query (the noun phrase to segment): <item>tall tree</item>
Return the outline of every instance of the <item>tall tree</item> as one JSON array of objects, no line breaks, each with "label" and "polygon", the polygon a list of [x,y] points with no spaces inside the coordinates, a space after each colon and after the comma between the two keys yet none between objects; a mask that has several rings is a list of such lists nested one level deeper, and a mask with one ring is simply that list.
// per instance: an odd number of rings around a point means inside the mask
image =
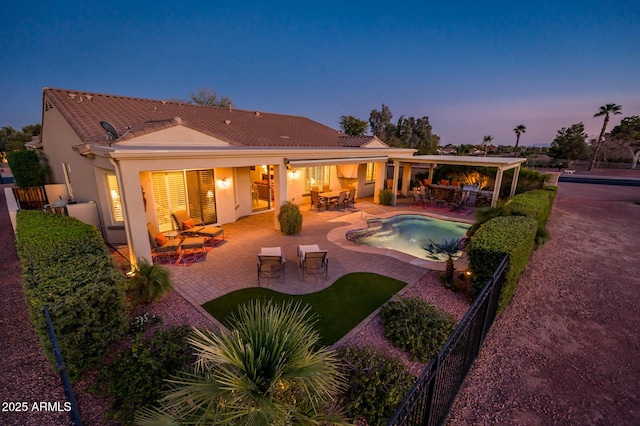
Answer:
[{"label": "tall tree", "polygon": [[349,116],[342,115],[340,119],[340,127],[343,132],[348,135],[353,136],[359,136],[363,135],[367,132],[368,128],[368,122],[357,118],[351,115]]},{"label": "tall tree", "polygon": [[487,156],[488,146],[494,139],[495,138],[491,135],[486,135],[483,137],[483,141],[482,145],[484,149],[484,157],[486,157]]},{"label": "tall tree", "polygon": [[396,128],[391,122],[393,115],[391,112],[389,107],[384,104],[382,104],[380,111],[373,109],[370,114],[369,123],[372,134],[378,137],[386,143],[390,144],[391,140],[394,136]]},{"label": "tall tree", "polygon": [[518,124],[513,130],[516,134],[517,139],[516,140],[515,148],[514,149],[515,155],[517,155],[518,151],[519,139],[520,141],[521,134],[526,133],[526,126],[522,124]]},{"label": "tall tree", "polygon": [[631,169],[635,169],[640,155],[640,116],[632,116],[630,117],[626,117],[621,120],[621,123],[613,128],[609,135],[612,142],[620,144],[625,149],[632,155]]},{"label": "tall tree", "polygon": [[595,147],[592,159],[589,169],[590,172],[593,168],[600,152],[601,145],[603,141],[607,126],[610,119],[610,115],[616,115],[621,114],[621,106],[614,103],[610,103],[603,106],[601,106],[599,111],[594,115],[594,119],[596,117],[604,116],[604,120],[602,128],[598,139]]},{"label": "tall tree", "polygon": [[218,93],[215,90],[205,87],[198,89],[197,93],[191,93],[190,96],[192,102],[198,105],[210,106],[214,106],[218,107],[227,108],[231,107],[232,103],[231,98],[227,96],[219,97]]},{"label": "tall tree", "polygon": [[556,137],[551,144],[549,151],[549,156],[557,160],[567,160],[567,167],[572,167],[574,162],[578,159],[586,156],[589,150],[586,141],[588,137],[584,130],[584,125],[581,121],[580,123],[574,124],[568,128],[561,128],[557,133]]}]

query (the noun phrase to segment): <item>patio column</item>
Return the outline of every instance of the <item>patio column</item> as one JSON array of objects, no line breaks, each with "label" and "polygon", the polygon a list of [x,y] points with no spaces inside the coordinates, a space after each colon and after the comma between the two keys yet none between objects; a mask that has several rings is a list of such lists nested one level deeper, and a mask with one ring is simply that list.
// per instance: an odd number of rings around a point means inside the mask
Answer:
[{"label": "patio column", "polygon": [[498,168],[494,186],[494,190],[491,205],[491,207],[496,207],[497,205],[498,200],[503,177],[503,168]]},{"label": "patio column", "polygon": [[433,182],[433,178],[436,166],[438,166],[434,163],[430,163],[432,164],[429,164],[429,171],[428,178],[431,182],[432,183],[436,183],[434,182]]},{"label": "patio column", "polygon": [[515,195],[520,169],[520,165],[519,165],[514,169],[514,173],[512,181],[510,194],[510,198],[513,198]]},{"label": "patio column", "polygon": [[403,163],[403,181],[401,191],[402,195],[407,196],[408,196],[408,192],[411,184],[412,166],[412,163]]},{"label": "patio column", "polygon": [[274,225],[276,230],[280,231],[280,224],[277,218],[280,211],[280,207],[288,200],[287,173],[287,167],[283,164],[276,164],[274,167],[274,177],[273,181],[274,193],[274,199],[273,203],[274,213]]},{"label": "patio column", "polygon": [[137,265],[137,258],[144,258],[150,262],[152,259],[151,250],[148,233],[146,226],[146,214],[144,208],[144,204],[141,187],[140,174],[138,170],[131,167],[126,167],[131,163],[110,159],[114,166],[119,187],[123,213],[124,215],[124,223],[127,239],[131,266]]},{"label": "patio column", "polygon": [[392,189],[392,205],[394,206],[396,205],[397,193],[397,184],[399,175],[399,171],[400,163],[395,161],[394,162],[394,168],[392,186],[391,191]]},{"label": "patio column", "polygon": [[379,194],[380,190],[384,188],[384,183],[386,178],[387,170],[386,171],[387,165],[387,161],[381,162],[375,162],[376,175],[373,199],[374,204],[379,204]]}]

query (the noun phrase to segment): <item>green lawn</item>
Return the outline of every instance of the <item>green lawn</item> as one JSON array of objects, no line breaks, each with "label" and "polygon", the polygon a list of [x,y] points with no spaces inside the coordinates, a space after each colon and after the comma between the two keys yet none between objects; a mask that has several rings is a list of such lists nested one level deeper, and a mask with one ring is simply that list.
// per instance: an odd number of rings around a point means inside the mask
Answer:
[{"label": "green lawn", "polygon": [[376,274],[370,273],[352,273],[339,278],[331,287],[315,293],[303,295],[290,295],[263,288],[251,288],[239,290],[213,300],[202,305],[205,310],[224,324],[228,326],[228,319],[237,306],[247,301],[255,299],[272,300],[276,302],[281,302],[289,300],[300,301],[304,304],[309,304],[313,313],[317,315],[316,329],[320,332],[321,345],[332,345],[406,285],[404,282]]}]

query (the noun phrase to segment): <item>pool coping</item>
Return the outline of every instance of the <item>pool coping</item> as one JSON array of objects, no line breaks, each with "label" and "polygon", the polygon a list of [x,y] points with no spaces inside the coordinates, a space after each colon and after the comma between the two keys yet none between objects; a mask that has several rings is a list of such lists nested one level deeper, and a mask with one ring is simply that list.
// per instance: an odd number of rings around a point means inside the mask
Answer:
[{"label": "pool coping", "polygon": [[[443,271],[446,269],[446,262],[436,262],[425,259],[421,259],[411,255],[390,249],[379,248],[356,244],[346,239],[346,233],[349,231],[362,229],[366,228],[366,218],[372,218],[377,217],[387,219],[399,215],[415,215],[431,217],[437,219],[470,224],[474,224],[476,220],[441,215],[430,212],[419,212],[409,210],[389,212],[385,217],[368,215],[364,219],[361,212],[341,217],[339,221],[346,221],[351,223],[348,225],[335,228],[328,232],[327,237],[328,241],[343,248],[357,252],[375,254],[388,256],[412,265],[432,270]],[[462,257],[453,262],[456,270],[465,270],[468,266],[468,260],[465,252]]]}]

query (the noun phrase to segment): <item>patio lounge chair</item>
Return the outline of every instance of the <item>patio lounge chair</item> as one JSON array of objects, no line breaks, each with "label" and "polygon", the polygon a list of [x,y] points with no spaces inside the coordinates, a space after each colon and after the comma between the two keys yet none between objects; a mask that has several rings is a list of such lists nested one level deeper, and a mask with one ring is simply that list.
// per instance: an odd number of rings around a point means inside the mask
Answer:
[{"label": "patio lounge chair", "polygon": [[285,259],[281,249],[281,247],[262,247],[257,257],[258,285],[260,285],[261,278],[279,278],[282,274],[282,281],[285,282]]},{"label": "patio lounge chair", "polygon": [[205,225],[201,221],[197,221],[191,218],[186,210],[172,212],[172,216],[177,228],[181,234],[188,236],[194,236],[205,237],[208,241],[221,243],[220,242],[224,241],[225,237],[223,228],[211,225]]},{"label": "patio lounge chair", "polygon": [[154,264],[159,263],[172,263],[178,260],[180,256],[180,250],[181,240],[178,238],[168,238],[163,234],[159,232],[156,226],[152,223],[147,223],[148,234],[152,253],[152,261]]},{"label": "patio lounge chair", "polygon": [[316,273],[325,273],[325,279],[327,279],[328,269],[328,260],[327,256],[328,252],[327,250],[320,250],[319,245],[299,245],[297,251],[300,258],[300,267],[302,271],[303,279],[306,272],[311,274]]}]

